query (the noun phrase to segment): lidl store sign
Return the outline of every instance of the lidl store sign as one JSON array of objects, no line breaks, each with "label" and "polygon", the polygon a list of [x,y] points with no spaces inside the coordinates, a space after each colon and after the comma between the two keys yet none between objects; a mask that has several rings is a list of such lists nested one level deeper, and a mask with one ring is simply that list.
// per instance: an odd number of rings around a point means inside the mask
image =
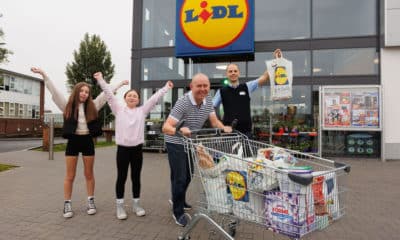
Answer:
[{"label": "lidl store sign", "polygon": [[175,48],[177,57],[184,57],[210,55],[250,53],[254,53],[254,0],[177,0],[176,33],[176,41]]}]

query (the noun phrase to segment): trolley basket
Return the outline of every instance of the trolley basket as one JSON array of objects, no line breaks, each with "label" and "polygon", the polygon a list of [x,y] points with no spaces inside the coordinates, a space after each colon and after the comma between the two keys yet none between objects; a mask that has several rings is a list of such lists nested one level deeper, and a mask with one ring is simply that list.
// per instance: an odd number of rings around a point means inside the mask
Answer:
[{"label": "trolley basket", "polygon": [[177,239],[187,239],[189,235],[200,219],[204,219],[212,225],[216,231],[223,235],[226,239],[234,239],[237,224],[242,220],[257,224],[267,229],[287,236],[292,239],[298,239],[311,232],[325,228],[345,214],[345,177],[350,171],[350,166],[313,155],[279,147],[249,139],[239,132],[225,133],[218,129],[204,129],[191,132],[191,137],[183,137],[184,142],[192,172],[192,183],[200,187],[195,197],[196,214]]}]

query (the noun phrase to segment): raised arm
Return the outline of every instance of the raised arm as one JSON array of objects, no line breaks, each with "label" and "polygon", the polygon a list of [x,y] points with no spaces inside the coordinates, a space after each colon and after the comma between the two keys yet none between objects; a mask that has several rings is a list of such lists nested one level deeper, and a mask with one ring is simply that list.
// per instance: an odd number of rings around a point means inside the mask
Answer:
[{"label": "raised arm", "polygon": [[[118,112],[119,108],[122,107],[118,104],[118,100],[114,95],[112,87],[108,84],[105,81],[101,72],[98,72],[93,75],[100,87],[103,91],[96,99],[99,99],[100,96],[101,101],[103,101],[103,97],[109,104],[111,109],[114,113],[114,114]],[[115,86],[119,86],[118,88],[129,83],[127,80],[123,80],[125,81],[121,81],[118,85]]]},{"label": "raised arm", "polygon": [[66,107],[67,101],[63,94],[55,87],[55,85],[50,79],[44,71],[40,68],[36,67],[32,67],[31,70],[33,73],[40,74],[42,77],[44,81],[45,85],[51,94],[54,102],[61,111],[64,111],[65,107]]},{"label": "raised arm", "polygon": [[[108,99],[104,92],[101,92],[94,100],[93,100],[97,110],[99,110],[104,106]],[[115,85],[111,85],[111,89],[112,93],[116,93],[117,90],[123,86],[129,84],[129,81],[125,80],[124,80]],[[104,81],[102,74],[101,77]],[[97,74],[96,72],[95,74]],[[104,89],[102,90],[104,91]]]},{"label": "raised arm", "polygon": [[173,88],[173,83],[172,81],[168,81],[163,88],[160,89],[147,100],[143,105],[143,110],[146,115],[152,110],[159,100],[162,97],[166,94],[168,90]]}]

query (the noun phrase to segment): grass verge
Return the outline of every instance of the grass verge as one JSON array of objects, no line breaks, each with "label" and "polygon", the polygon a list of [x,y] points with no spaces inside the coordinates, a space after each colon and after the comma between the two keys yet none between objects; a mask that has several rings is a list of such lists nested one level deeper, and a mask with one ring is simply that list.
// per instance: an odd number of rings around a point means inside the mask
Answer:
[{"label": "grass verge", "polygon": [[17,167],[17,166],[12,165],[0,164],[0,172],[4,171]]}]

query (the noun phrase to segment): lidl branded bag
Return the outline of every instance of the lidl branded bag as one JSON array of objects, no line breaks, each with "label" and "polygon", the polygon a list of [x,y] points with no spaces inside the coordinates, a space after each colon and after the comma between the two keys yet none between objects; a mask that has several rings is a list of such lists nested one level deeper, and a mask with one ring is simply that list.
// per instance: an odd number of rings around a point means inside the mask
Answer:
[{"label": "lidl branded bag", "polygon": [[292,89],[293,73],[293,69],[292,62],[282,57],[266,61],[267,70],[270,77],[271,93],[271,100],[281,100],[288,99],[292,97]]}]

